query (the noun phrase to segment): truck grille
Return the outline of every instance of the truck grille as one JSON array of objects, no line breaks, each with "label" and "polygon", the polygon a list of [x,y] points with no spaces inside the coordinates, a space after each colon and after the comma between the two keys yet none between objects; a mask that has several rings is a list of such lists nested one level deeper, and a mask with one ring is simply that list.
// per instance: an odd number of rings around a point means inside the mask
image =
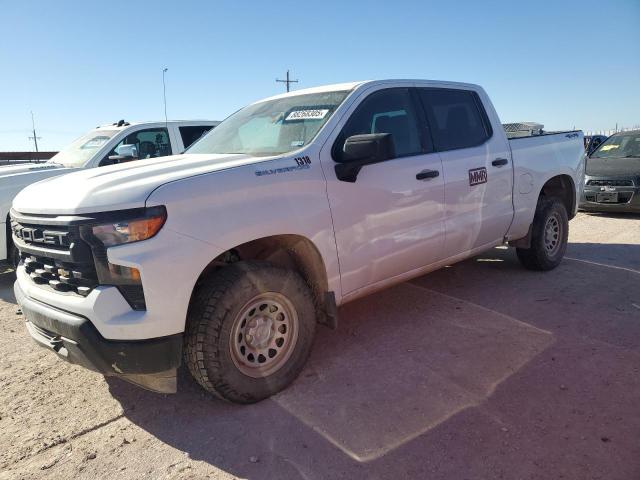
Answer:
[{"label": "truck grille", "polygon": [[72,292],[86,297],[98,284],[95,268],[92,266],[86,266],[64,262],[60,262],[50,258],[24,254],[21,258],[26,271],[35,283],[41,285],[45,284],[60,292]]},{"label": "truck grille", "polygon": [[32,281],[39,285],[47,285],[58,292],[69,292],[83,296],[87,296],[98,284],[98,278],[90,246],[80,238],[79,227],[28,223],[22,223],[12,220],[11,225],[14,241],[20,252],[20,259]]},{"label": "truck grille", "polygon": [[616,201],[599,201],[597,195],[593,193],[585,193],[585,199],[590,202],[600,203],[607,204],[625,204],[630,202],[633,195],[631,192],[619,192]]},{"label": "truck grille", "polygon": [[588,180],[587,183],[588,186],[633,186],[633,182],[630,180]]}]

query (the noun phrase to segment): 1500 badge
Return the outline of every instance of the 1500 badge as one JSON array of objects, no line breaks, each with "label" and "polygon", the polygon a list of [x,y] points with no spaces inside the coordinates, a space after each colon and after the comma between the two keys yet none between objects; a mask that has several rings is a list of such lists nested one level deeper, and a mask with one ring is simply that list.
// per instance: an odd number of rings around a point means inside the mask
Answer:
[{"label": "1500 badge", "polygon": [[485,183],[487,182],[487,170],[484,166],[480,168],[472,169],[468,171],[469,179],[469,185],[472,186]]},{"label": "1500 badge", "polygon": [[298,157],[294,158],[298,166],[310,165],[311,163],[311,161],[309,157],[308,156],[304,156],[302,157]]}]

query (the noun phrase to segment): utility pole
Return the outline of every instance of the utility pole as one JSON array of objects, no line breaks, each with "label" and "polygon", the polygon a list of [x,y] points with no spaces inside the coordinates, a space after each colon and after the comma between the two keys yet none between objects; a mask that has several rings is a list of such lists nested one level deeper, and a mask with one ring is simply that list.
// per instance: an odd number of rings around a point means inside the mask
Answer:
[{"label": "utility pole", "polygon": [[37,136],[36,134],[34,118],[33,112],[31,110],[32,124],[32,129],[33,135],[28,137],[29,139],[34,141],[35,149],[36,154],[39,150],[38,149],[38,145],[37,140],[41,139],[42,137]]},{"label": "utility pole", "polygon": [[290,92],[290,84],[292,83],[296,83],[300,82],[296,79],[297,80],[290,80],[290,76],[289,71],[288,69],[286,73],[286,80],[276,79],[276,82],[285,83],[286,85],[286,91],[289,92]]},{"label": "utility pole", "polygon": [[164,109],[165,121],[165,126],[168,130],[167,123],[168,123],[167,116],[166,95],[166,90],[165,75],[169,68],[165,67],[162,72],[163,90]]}]

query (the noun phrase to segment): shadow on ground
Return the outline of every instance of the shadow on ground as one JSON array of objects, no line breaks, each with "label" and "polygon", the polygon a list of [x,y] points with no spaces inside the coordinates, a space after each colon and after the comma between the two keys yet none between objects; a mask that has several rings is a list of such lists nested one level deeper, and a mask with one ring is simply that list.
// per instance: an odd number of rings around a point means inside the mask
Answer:
[{"label": "shadow on ground", "polygon": [[256,478],[256,469],[247,459],[252,456],[260,458],[261,478],[307,478],[316,455],[325,459],[322,468],[368,468],[399,448],[432,430],[464,410],[482,404],[497,386],[553,343],[553,335],[505,316],[411,284],[405,284],[341,308],[342,326],[336,333],[321,329],[309,364],[294,385],[271,399],[252,406],[235,406],[206,397],[183,370],[180,376],[180,393],[174,396],[158,396],[113,379],[109,379],[110,391],[121,404],[128,418],[166,443],[189,453],[191,458],[205,461],[241,477]]},{"label": "shadow on ground", "polygon": [[595,262],[618,267],[631,269],[640,272],[640,245],[620,244],[579,243],[570,243],[567,249],[566,256],[570,259],[577,259],[591,262]]},{"label": "shadow on ground", "polygon": [[13,270],[5,267],[0,264],[0,300],[2,300],[11,303],[16,303],[15,297],[13,293],[13,285],[16,279],[15,274]]},{"label": "shadow on ground", "polygon": [[[559,335],[567,335],[570,344],[607,338],[615,344],[636,349],[640,346],[640,310],[633,307],[636,300],[640,303],[638,273],[568,260],[551,273],[532,272],[521,269],[512,250],[498,248],[462,263],[349,304],[340,309],[340,328],[336,332],[320,329],[309,364],[291,388],[255,406],[237,406],[211,399],[182,370],[178,395],[163,396],[144,391],[115,379],[109,379],[110,390],[130,420],[175,448],[237,476],[249,478],[323,478],[343,476],[361,478],[417,477],[456,454],[457,462],[442,479],[514,469],[514,459],[504,458],[502,463],[480,466],[477,451],[500,451],[500,415],[488,408],[499,390],[505,398],[505,389],[513,383],[519,401],[534,403],[538,388],[544,407],[571,417],[582,400],[578,393],[569,405],[545,391],[551,373],[546,365],[559,356],[578,355],[574,368],[585,391],[597,390],[602,372],[592,375],[592,358],[582,367],[579,363],[596,349],[585,349],[559,343]],[[627,265],[621,258],[632,259],[640,257],[640,245],[570,244],[568,256],[600,258]],[[541,441],[539,419],[525,418],[520,446]],[[560,463],[567,461],[561,444],[556,450],[546,445],[538,454]],[[630,284],[631,288],[602,291],[599,276],[611,285]],[[561,426],[561,419],[543,427],[550,439]],[[589,398],[590,405],[609,401],[610,390],[597,400]],[[485,439],[486,445],[469,445],[475,435]],[[528,454],[520,451],[513,455],[529,462]],[[625,368],[613,367],[618,375],[627,375]],[[586,431],[593,426],[579,424],[575,428]],[[520,409],[509,422],[519,421]]]},{"label": "shadow on ground", "polygon": [[[552,334],[511,317],[412,283],[404,284],[340,308],[340,329],[336,332],[320,329],[309,363],[294,385],[271,399],[252,406],[235,406],[211,399],[182,370],[178,395],[161,396],[146,392],[115,379],[109,379],[110,391],[120,403],[129,419],[167,444],[240,477],[257,478],[308,478],[312,472],[320,478],[331,477],[334,469],[366,472],[365,477],[384,468],[391,473],[398,467],[396,452],[468,409],[482,405],[502,382],[520,370],[555,341]],[[469,261],[471,267],[494,275],[493,268],[522,276],[523,272],[511,258],[507,262],[488,262],[501,259],[491,254]],[[247,461],[252,456],[260,458],[260,468]],[[448,275],[445,271],[433,275]]]},{"label": "shadow on ground", "polygon": [[[634,392],[640,391],[638,368],[640,361],[640,276],[635,266],[640,254],[640,245],[570,244],[565,262],[551,273],[522,270],[512,250],[497,248],[469,260],[349,304],[340,309],[340,328],[334,332],[320,327],[309,364],[291,387],[273,398],[252,406],[233,405],[207,397],[184,370],[179,373],[179,394],[166,396],[150,393],[116,379],[108,379],[109,390],[129,420],[165,444],[188,454],[193,461],[202,461],[240,477],[253,479],[368,478],[592,478],[635,478],[640,453],[636,439],[640,426]],[[12,303],[13,273],[0,274],[0,292]],[[584,262],[608,263],[620,269]]]}]

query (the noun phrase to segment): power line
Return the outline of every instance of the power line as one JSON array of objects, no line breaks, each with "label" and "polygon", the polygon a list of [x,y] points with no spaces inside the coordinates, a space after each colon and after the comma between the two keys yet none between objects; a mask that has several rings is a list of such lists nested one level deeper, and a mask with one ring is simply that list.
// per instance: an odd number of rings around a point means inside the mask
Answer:
[{"label": "power line", "polygon": [[29,139],[34,141],[35,149],[36,152],[38,152],[38,145],[37,140],[41,139],[42,137],[37,136],[36,134],[34,118],[33,112],[31,110],[32,124],[32,129],[33,135],[28,137]]},{"label": "power line", "polygon": [[290,93],[290,84],[293,83],[297,83],[300,81],[298,80],[291,80],[289,70],[287,70],[286,75],[286,79],[284,80],[280,79],[276,79],[276,82],[285,83],[286,85],[286,91]]}]

